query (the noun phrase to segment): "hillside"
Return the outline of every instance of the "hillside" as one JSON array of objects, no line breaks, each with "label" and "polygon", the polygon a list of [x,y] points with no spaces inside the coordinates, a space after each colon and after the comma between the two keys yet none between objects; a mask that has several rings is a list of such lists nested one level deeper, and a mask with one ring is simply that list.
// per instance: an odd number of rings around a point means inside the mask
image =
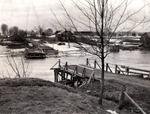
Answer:
[{"label": "hillside", "polygon": [[0,81],[0,114],[8,114],[12,113],[13,114],[109,114],[104,109],[100,108],[97,102],[97,98],[93,97],[80,93],[77,92],[77,91],[67,87],[47,81],[42,80],[38,79],[3,79],[1,80]]}]

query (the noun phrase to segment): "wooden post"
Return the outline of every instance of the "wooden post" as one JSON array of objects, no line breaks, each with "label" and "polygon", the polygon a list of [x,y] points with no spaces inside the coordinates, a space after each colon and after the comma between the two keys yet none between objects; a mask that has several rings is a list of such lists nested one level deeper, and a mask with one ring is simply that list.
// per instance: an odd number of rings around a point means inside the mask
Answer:
[{"label": "wooden post", "polygon": [[75,72],[76,70],[76,74],[78,74],[78,66],[76,64]]},{"label": "wooden post", "polygon": [[115,65],[115,73],[118,74],[118,72],[117,67],[119,66]]},{"label": "wooden post", "polygon": [[94,64],[94,69],[96,69],[96,67],[97,61],[95,59]]},{"label": "wooden post", "polygon": [[126,72],[128,76],[129,74],[129,67],[126,67]]},{"label": "wooden post", "polygon": [[[65,70],[68,70],[68,62],[66,62],[65,66]],[[68,73],[66,73],[66,79],[68,79]]]},{"label": "wooden post", "polygon": [[65,80],[65,69],[63,69],[62,74],[62,80]]},{"label": "wooden post", "polygon": [[87,68],[84,68],[82,73],[82,77],[85,77],[86,69]]},{"label": "wooden post", "polygon": [[87,67],[89,64],[89,59],[87,57],[86,62]]},{"label": "wooden post", "polygon": [[106,72],[108,72],[108,63],[106,63]]},{"label": "wooden post", "polygon": [[129,99],[131,103],[137,107],[141,112],[142,114],[146,114],[146,113],[134,100],[125,92],[124,91],[125,96]]},{"label": "wooden post", "polygon": [[58,65],[59,69],[61,66],[61,62],[59,58]]},{"label": "wooden post", "polygon": [[55,69],[54,72],[54,82],[58,82],[58,69]]},{"label": "wooden post", "polygon": [[125,96],[124,92],[126,91],[126,87],[124,86],[122,86],[122,88],[119,100],[119,104],[118,108],[120,109],[124,108],[123,107]]},{"label": "wooden post", "polygon": [[65,67],[67,71],[68,69],[68,62],[66,62]]}]

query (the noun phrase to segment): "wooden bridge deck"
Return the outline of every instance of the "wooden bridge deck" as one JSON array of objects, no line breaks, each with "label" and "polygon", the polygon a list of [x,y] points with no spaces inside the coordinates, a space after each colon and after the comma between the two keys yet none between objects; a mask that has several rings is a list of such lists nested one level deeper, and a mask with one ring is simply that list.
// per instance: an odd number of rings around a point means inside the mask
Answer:
[{"label": "wooden bridge deck", "polygon": [[[68,73],[73,74],[74,74],[82,78],[86,77],[89,78],[90,78],[92,74],[93,76],[91,77],[97,80],[100,80],[101,78],[101,70],[99,69],[95,69],[91,67],[84,65],[68,65],[67,68],[63,67],[61,67],[61,71],[62,70]],[[109,72],[106,72],[105,70],[105,79],[108,80],[113,80],[111,79],[121,82],[130,83],[146,87],[150,87],[150,80],[147,80],[133,76],[129,76],[122,74],[117,74]],[[75,69],[77,70],[76,74],[75,73]],[[84,71],[84,76],[83,74]]]},{"label": "wooden bridge deck", "polygon": [[[145,70],[136,68],[134,68],[127,66],[112,64],[105,63],[105,80],[115,80],[121,82],[123,82],[129,84],[131,83],[134,84],[146,87],[150,87],[150,72],[149,70]],[[55,77],[55,82],[57,82],[65,80],[69,80],[73,81],[74,79],[72,78],[78,77],[84,79],[84,78],[88,78],[92,79],[93,78],[97,80],[100,80],[101,78],[101,64],[100,66],[96,60],[95,60],[93,65],[92,67],[89,63],[89,61],[87,58],[86,65],[68,65],[67,61],[65,64],[61,64],[60,60],[51,68],[54,69]],[[56,68],[53,67],[57,65],[58,63],[58,67]],[[148,78],[145,78],[146,77]]]}]

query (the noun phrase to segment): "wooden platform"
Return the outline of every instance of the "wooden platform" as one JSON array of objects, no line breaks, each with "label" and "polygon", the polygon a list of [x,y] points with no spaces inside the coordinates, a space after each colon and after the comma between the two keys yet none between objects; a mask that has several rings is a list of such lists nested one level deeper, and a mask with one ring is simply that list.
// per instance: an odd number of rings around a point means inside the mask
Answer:
[{"label": "wooden platform", "polygon": [[[100,80],[101,78],[101,70],[100,65],[98,65],[95,61],[93,67],[89,66],[88,64],[84,65],[68,65],[67,61],[66,64],[63,65],[58,62],[59,64],[57,68],[54,68],[55,76],[55,82],[63,82],[63,80],[66,84],[66,81],[71,82],[76,82],[76,81],[80,83],[81,81],[85,79],[89,79]],[[114,65],[115,66],[114,69],[109,66],[111,65],[106,64],[105,67],[105,80],[116,80],[116,81],[129,83],[136,84],[141,86],[150,87],[149,72],[149,71],[141,69],[131,68],[130,67]],[[147,76],[146,80],[145,78],[144,80],[143,76]]]}]

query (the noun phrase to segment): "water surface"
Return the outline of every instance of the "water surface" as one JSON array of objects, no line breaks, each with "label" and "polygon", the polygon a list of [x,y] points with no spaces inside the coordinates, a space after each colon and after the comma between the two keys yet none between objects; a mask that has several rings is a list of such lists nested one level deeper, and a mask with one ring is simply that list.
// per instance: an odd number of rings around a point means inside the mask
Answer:
[{"label": "water surface", "polygon": [[[58,57],[52,56],[54,57],[49,57],[45,59],[28,60],[24,59],[25,66],[28,66],[28,71],[27,69],[28,75],[28,77],[32,77],[44,79],[53,81],[54,80],[53,71],[49,69],[60,59],[63,64],[67,61],[69,65],[70,64],[85,64],[86,62],[86,58],[89,58],[91,61],[95,59],[95,58],[99,61],[97,58],[97,57],[81,52],[76,48],[74,47],[69,48],[68,45],[64,46],[56,46],[56,44],[52,46],[55,47],[59,50],[60,48],[61,52],[60,54]],[[121,51],[118,53],[111,53],[107,56],[106,61],[107,62],[114,64],[125,65],[137,68],[145,69],[150,70],[150,51],[147,51],[136,50],[132,51]],[[6,55],[8,55],[9,51],[6,47],[0,46],[0,76],[3,77],[15,77],[16,75],[8,62]],[[20,70],[21,73],[22,71],[23,66],[22,66],[20,57],[16,57],[14,58]]]}]

